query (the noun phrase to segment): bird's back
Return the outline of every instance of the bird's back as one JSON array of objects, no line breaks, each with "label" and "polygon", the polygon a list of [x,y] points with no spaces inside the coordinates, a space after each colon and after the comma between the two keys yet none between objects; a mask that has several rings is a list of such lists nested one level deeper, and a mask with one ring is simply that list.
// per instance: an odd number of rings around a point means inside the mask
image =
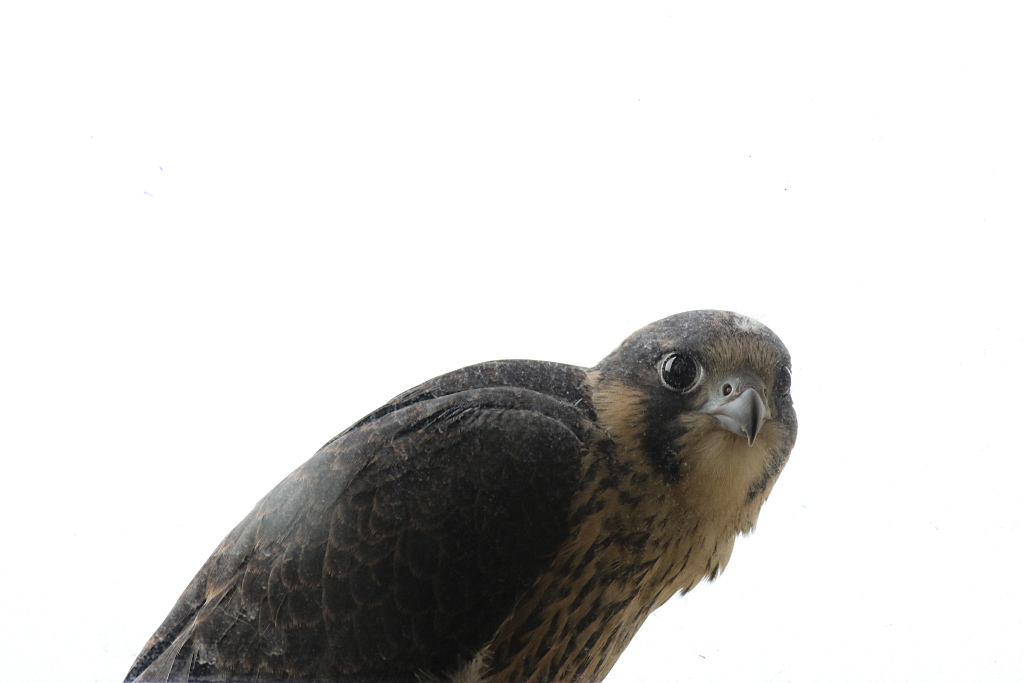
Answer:
[{"label": "bird's back", "polygon": [[579,465],[595,420],[583,369],[533,361],[501,361],[471,366],[437,378],[405,392],[344,431],[272,490],[222,543],[193,580],[133,665],[126,680],[270,680],[415,681],[419,674],[447,675],[473,656],[505,620],[513,604],[536,580],[569,534],[569,506],[579,483]]}]

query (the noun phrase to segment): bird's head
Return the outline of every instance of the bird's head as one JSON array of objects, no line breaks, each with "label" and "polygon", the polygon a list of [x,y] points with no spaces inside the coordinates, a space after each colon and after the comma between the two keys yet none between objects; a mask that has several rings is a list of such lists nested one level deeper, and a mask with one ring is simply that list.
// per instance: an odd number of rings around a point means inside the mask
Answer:
[{"label": "bird's head", "polygon": [[624,454],[645,462],[663,482],[684,487],[691,504],[703,495],[714,496],[722,502],[733,501],[742,508],[755,501],[758,509],[788,458],[796,437],[797,421],[790,393],[790,355],[780,339],[766,326],[748,317],[730,312],[706,310],[677,314],[649,325],[634,333],[589,373],[600,420]]}]

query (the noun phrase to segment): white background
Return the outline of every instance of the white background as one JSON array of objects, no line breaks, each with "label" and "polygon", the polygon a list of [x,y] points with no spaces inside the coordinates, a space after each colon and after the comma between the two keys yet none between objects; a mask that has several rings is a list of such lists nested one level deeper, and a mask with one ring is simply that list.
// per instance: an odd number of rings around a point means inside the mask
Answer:
[{"label": "white background", "polygon": [[712,307],[750,313],[777,331],[793,353],[800,440],[752,538],[741,540],[723,578],[656,612],[624,655],[609,681],[1024,681],[1024,589],[1021,584],[1024,356],[1020,231],[1024,223],[1024,6],[1019,2],[886,2],[504,3],[160,4],[12,3],[0,11],[0,315],[3,560],[0,564],[0,657],[5,680],[118,681],[213,547],[264,493],[338,431],[404,389],[443,372],[490,358],[523,357],[593,365],[642,324],[682,310]]}]

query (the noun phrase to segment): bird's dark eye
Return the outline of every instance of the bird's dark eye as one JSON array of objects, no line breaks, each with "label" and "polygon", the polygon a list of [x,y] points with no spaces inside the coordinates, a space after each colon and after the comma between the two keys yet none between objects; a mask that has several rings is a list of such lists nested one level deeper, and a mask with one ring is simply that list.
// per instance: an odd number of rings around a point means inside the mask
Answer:
[{"label": "bird's dark eye", "polygon": [[783,366],[777,374],[775,381],[775,393],[780,396],[787,396],[790,392],[792,378],[790,366]]},{"label": "bird's dark eye", "polygon": [[667,388],[680,392],[687,392],[696,387],[702,375],[702,371],[700,366],[691,356],[673,353],[663,359],[660,372],[662,382]]}]

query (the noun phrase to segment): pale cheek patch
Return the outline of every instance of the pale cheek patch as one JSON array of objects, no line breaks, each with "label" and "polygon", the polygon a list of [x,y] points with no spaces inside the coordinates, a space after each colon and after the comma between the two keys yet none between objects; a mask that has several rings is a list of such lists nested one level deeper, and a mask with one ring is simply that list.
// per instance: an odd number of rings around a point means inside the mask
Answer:
[{"label": "pale cheek patch", "polygon": [[698,416],[683,420],[688,432],[676,443],[680,453],[686,453],[686,475],[680,483],[680,495],[700,520],[715,520],[725,530],[732,529],[736,532],[747,532],[752,528],[765,496],[757,496],[752,500],[749,494],[753,486],[764,479],[765,472],[773,459],[767,445],[768,439],[759,438],[752,447],[744,439],[720,429],[711,416]]},{"label": "pale cheek patch", "polygon": [[645,428],[644,394],[619,382],[610,382],[602,386],[597,386],[601,373],[594,373],[590,380],[593,387],[593,400],[602,424],[616,443],[620,445],[623,453],[632,454],[640,450],[640,440]]},{"label": "pale cheek patch", "polygon": [[788,459],[788,449],[777,444],[785,444],[786,430],[779,422],[770,421],[765,424],[759,439],[763,436],[763,442],[766,446],[766,458],[763,470],[759,478],[752,483],[749,496],[762,495],[766,498],[785,465]]}]

